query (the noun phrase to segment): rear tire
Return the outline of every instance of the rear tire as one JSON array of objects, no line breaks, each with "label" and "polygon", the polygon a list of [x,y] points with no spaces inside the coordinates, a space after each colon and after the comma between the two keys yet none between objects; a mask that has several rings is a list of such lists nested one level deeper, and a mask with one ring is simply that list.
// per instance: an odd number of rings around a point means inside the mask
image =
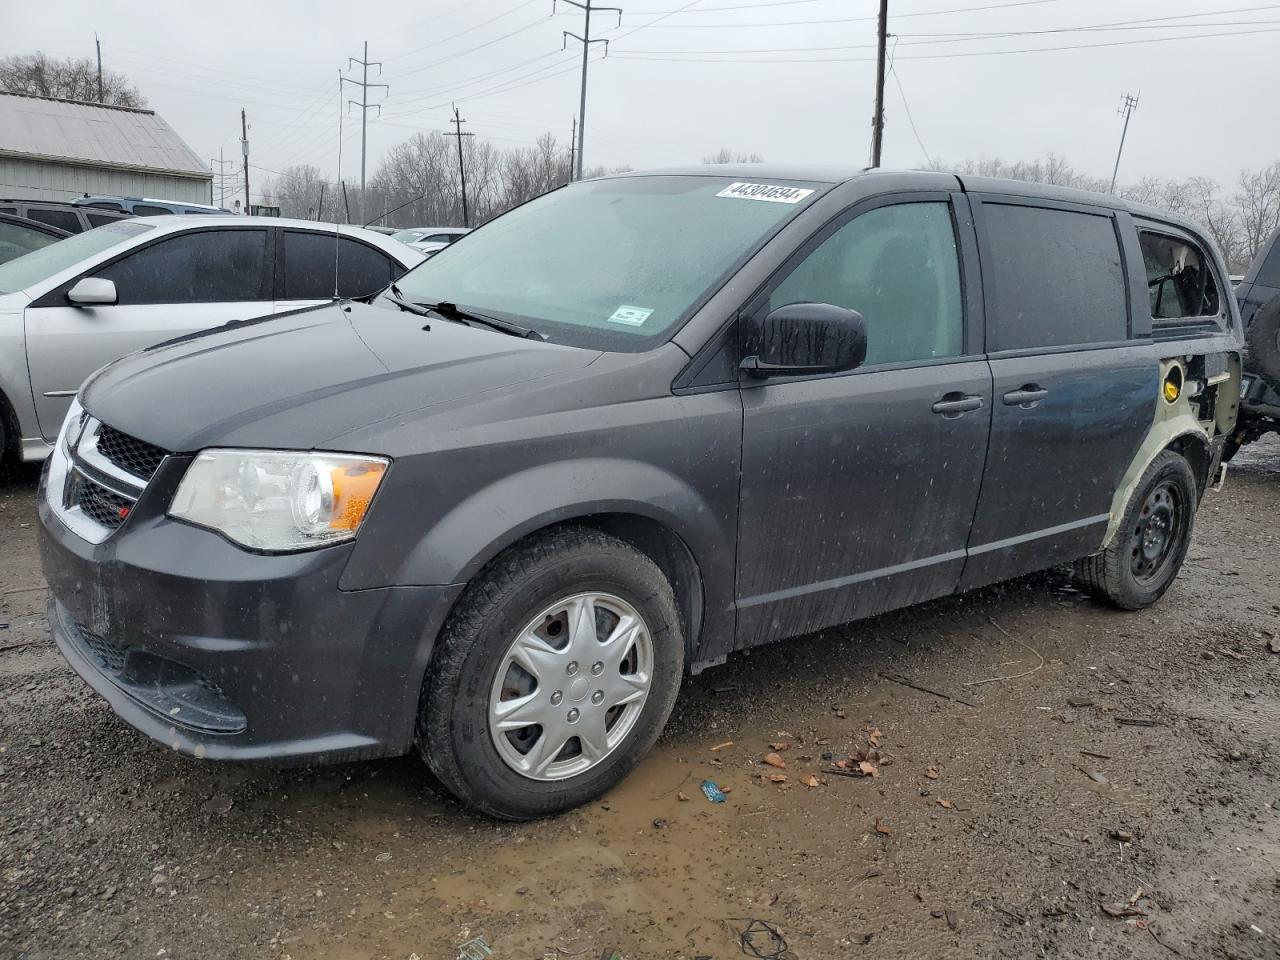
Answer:
[{"label": "rear tire", "polygon": [[1280,390],[1280,296],[1276,296],[1256,311],[1250,323],[1246,335],[1250,368],[1266,379],[1273,389]]},{"label": "rear tire", "polygon": [[528,821],[566,811],[599,796],[628,774],[656,741],[674,705],[684,668],[684,640],[672,588],[656,565],[628,543],[587,528],[565,527],[535,536],[500,555],[477,575],[446,622],[425,683],[417,727],[417,748],[434,773],[459,799],[491,817]]},{"label": "rear tire", "polygon": [[1151,606],[1165,593],[1179,572],[1191,540],[1198,497],[1197,482],[1188,461],[1176,452],[1166,450],[1157,456],[1144,473],[1126,507],[1124,517],[1110,544],[1101,553],[1077,561],[1075,568],[1077,580],[1097,599],[1124,610],[1137,610]]}]

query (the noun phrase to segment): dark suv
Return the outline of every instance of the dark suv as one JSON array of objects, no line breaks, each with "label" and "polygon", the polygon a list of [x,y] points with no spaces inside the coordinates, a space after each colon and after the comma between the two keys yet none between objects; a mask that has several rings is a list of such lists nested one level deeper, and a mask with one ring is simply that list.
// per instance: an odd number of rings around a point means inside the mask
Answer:
[{"label": "dark suv", "polygon": [[79,233],[97,226],[132,216],[122,211],[86,209],[71,203],[35,200],[0,199],[0,213],[23,217],[56,227],[71,234]]},{"label": "dark suv", "polygon": [[[174,749],[205,758],[331,761],[419,751],[451,791],[488,814],[519,820],[554,813],[597,796],[626,774],[660,735],[686,671],[698,672],[741,650],[1072,561],[1094,595],[1125,610],[1154,604],[1177,575],[1238,403],[1240,323],[1218,252],[1189,221],[1096,194],[939,173],[839,172],[754,166],[623,175],[568,185],[490,222],[372,297],[232,325],[146,349],[100,371],[84,385],[45,468],[39,506],[52,631],[67,660],[133,726]],[[1151,288],[1178,274],[1153,313]]]},{"label": "dark suv", "polygon": [[1271,432],[1280,432],[1280,227],[1277,228],[1255,257],[1245,275],[1234,290],[1246,332],[1248,346],[1242,390],[1241,412],[1236,430],[1228,441],[1225,456],[1229,459],[1241,446]]}]

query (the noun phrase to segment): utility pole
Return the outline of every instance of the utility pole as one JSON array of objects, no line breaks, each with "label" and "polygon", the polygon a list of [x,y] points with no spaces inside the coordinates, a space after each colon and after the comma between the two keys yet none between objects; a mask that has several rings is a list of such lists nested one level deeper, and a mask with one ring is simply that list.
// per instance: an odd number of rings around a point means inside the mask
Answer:
[{"label": "utility pole", "polygon": [[884,119],[884,94],[886,63],[888,0],[880,0],[878,23],[877,54],[877,73],[870,162],[870,167],[877,168],[881,165]]},{"label": "utility pole", "polygon": [[[220,147],[219,158],[210,160],[211,170],[216,163],[217,167],[217,176],[219,184],[219,206],[225,207],[225,197],[226,179],[227,175],[224,169],[226,165],[234,165],[232,161],[225,161],[223,158],[223,151]],[[212,183],[211,188],[210,203],[213,204]]]},{"label": "utility pole", "polygon": [[[591,15],[593,11],[601,11],[616,12],[618,16],[618,26],[621,26],[622,8],[593,6],[592,0],[585,0],[585,3],[574,0],[562,0],[565,2],[584,11],[584,28],[581,36],[569,31],[562,31],[562,49],[567,48],[567,39],[571,37],[582,43],[583,52],[581,78],[580,105],[577,129],[576,168],[573,175],[574,179],[582,179],[588,68],[588,57],[591,43],[604,43],[607,57],[608,39],[591,39]],[[554,13],[556,0],[552,0]]]},{"label": "utility pole", "polygon": [[104,103],[103,81],[102,72],[101,48],[100,39],[95,31],[95,44],[97,56],[97,86],[98,100],[99,104]]},{"label": "utility pole", "polygon": [[463,227],[469,227],[469,216],[467,200],[464,159],[462,143],[462,137],[474,136],[473,133],[461,131],[461,125],[467,121],[461,117],[455,103],[453,107],[454,119],[449,122],[455,127],[454,132],[443,135],[457,138],[457,144],[461,191],[461,195],[463,222]]},{"label": "utility pole", "polygon": [[1124,119],[1121,138],[1118,150],[1109,192],[1114,195],[1119,166],[1131,115],[1138,105],[1140,95],[1134,96],[1126,93],[1122,98],[1122,103],[1117,113],[1123,113]]},{"label": "utility pole", "polygon": [[577,118],[576,115],[572,118],[571,129],[570,151],[569,164],[569,182],[574,179],[575,140],[576,136],[576,128]]},{"label": "utility pole", "polygon": [[370,84],[368,80],[368,70],[370,66],[376,66],[381,76],[382,62],[368,62],[368,44],[365,40],[362,59],[348,58],[348,69],[358,63],[362,68],[362,79],[358,81],[344,76],[340,80],[361,87],[361,100],[358,104],[355,100],[348,101],[350,106],[359,106],[362,111],[362,134],[361,175],[360,183],[361,189],[361,204],[363,204],[363,193],[366,181],[367,137],[367,111],[372,106],[380,112],[381,108],[380,104],[369,105],[367,98],[369,87],[378,87],[389,91],[389,85],[380,83]]},{"label": "utility pole", "polygon": [[242,108],[241,114],[242,118],[242,139],[241,141],[244,169],[245,209],[245,215],[249,215],[251,211],[249,176],[249,143],[247,137],[247,123],[245,110]]}]

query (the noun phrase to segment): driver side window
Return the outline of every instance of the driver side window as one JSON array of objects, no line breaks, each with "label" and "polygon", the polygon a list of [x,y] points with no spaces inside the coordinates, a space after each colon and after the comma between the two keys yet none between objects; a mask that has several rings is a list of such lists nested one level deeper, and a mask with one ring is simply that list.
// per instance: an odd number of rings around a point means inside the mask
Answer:
[{"label": "driver side window", "polygon": [[930,202],[894,204],[867,211],[840,227],[805,258],[771,294],[769,311],[797,301],[829,303],[859,311],[867,321],[867,365],[916,361],[958,356],[963,353],[963,313],[957,245],[948,202]]}]

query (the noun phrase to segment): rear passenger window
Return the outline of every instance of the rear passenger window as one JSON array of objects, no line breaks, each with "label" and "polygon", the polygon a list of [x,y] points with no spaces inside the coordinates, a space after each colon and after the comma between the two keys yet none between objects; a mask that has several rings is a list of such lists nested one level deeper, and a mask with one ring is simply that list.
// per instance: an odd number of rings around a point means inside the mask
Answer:
[{"label": "rear passenger window", "polygon": [[120,304],[149,304],[256,301],[268,300],[267,231],[262,229],[219,229],[178,235],[141,249],[98,271],[93,275],[115,281]]},{"label": "rear passenger window", "polygon": [[797,302],[829,303],[859,311],[865,317],[868,341],[867,364],[878,364],[952,357],[962,354],[963,316],[957,249],[949,205],[944,202],[921,202],[880,207],[867,212],[846,223],[809,254],[770,295],[769,310]]},{"label": "rear passenger window", "polygon": [[392,262],[383,254],[363,244],[348,238],[335,239],[334,234],[286,232],[284,239],[284,300],[330,299],[334,296],[336,264],[338,296],[342,298],[365,297],[386,287],[393,279]]},{"label": "rear passenger window", "polygon": [[132,211],[135,216],[151,216],[168,215],[174,212],[170,209],[153,205],[141,204],[135,204]]},{"label": "rear passenger window", "polygon": [[1152,318],[1157,320],[1205,317],[1216,317],[1220,309],[1220,299],[1213,272],[1200,248],[1188,240],[1143,230],[1139,235],[1144,262]]},{"label": "rear passenger window", "polygon": [[90,223],[91,227],[95,227],[114,222],[122,218],[102,214],[86,213],[86,216]]},{"label": "rear passenger window", "polygon": [[27,217],[68,231],[72,233],[79,233],[82,229],[81,223],[75,212],[66,210],[46,209],[34,207],[28,209]]},{"label": "rear passenger window", "polygon": [[1029,349],[1121,341],[1128,338],[1127,300],[1119,244],[1111,216],[1031,206],[985,202],[982,206],[986,225],[987,248],[984,252],[984,274],[988,279],[987,299],[992,331],[989,350]]}]

